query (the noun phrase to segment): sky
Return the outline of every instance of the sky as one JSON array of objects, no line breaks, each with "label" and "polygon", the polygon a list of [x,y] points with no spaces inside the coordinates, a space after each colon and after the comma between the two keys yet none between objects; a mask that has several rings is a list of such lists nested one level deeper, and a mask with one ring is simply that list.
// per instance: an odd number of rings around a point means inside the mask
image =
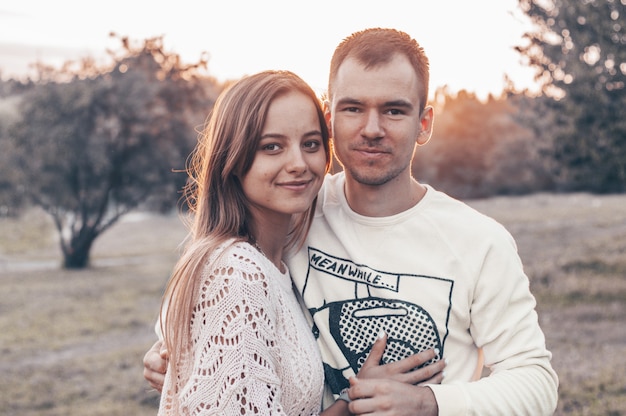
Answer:
[{"label": "sky", "polygon": [[163,36],[165,49],[180,55],[185,63],[197,62],[204,51],[209,54],[209,74],[222,82],[267,69],[288,69],[300,75],[320,93],[326,89],[329,61],[335,46],[350,33],[370,27],[390,27],[405,31],[419,42],[429,56],[431,69],[430,93],[445,85],[452,93],[464,89],[484,98],[489,94],[499,95],[503,88],[505,74],[513,81],[516,87],[534,89],[533,70],[522,63],[522,58],[512,47],[525,43],[521,35],[532,29],[528,19],[519,9],[517,0],[394,0],[318,0],[312,1],[282,0],[110,0],[95,2],[80,0],[21,0],[0,2],[0,73],[3,78],[20,78],[29,73],[29,64],[39,61],[56,66],[67,60],[77,60],[88,56],[104,60],[106,48],[119,50],[119,41],[109,37],[110,31],[137,41],[156,36]]}]

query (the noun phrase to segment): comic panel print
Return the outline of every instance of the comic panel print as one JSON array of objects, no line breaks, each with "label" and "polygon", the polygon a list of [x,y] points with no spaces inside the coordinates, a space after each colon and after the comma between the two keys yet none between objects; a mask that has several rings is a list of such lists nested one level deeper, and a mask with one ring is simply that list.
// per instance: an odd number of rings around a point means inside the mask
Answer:
[{"label": "comic panel print", "polygon": [[452,280],[407,273],[387,272],[373,269],[364,264],[356,264],[350,260],[335,257],[314,248],[309,248],[309,268],[302,294],[314,320],[314,331],[322,350],[327,381],[335,394],[348,385],[348,378],[360,369],[379,333],[384,330],[389,338],[382,362],[389,363],[427,349],[439,348],[440,354],[435,360],[442,357],[448,332],[448,321],[451,307],[450,302],[453,285]]}]

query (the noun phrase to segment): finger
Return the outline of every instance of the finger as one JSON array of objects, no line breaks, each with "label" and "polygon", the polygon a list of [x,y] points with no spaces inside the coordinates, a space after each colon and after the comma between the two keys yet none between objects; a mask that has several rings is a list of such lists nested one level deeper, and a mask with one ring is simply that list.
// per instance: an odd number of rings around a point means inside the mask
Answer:
[{"label": "finger", "polygon": [[348,397],[352,400],[356,400],[357,398],[361,398],[359,391],[361,390],[360,384],[360,380],[355,377],[350,377],[348,381],[349,381],[350,387],[348,390]]},{"label": "finger", "polygon": [[154,352],[156,345],[155,343],[144,355],[143,360],[144,368],[151,368],[152,356],[152,355]]},{"label": "finger", "polygon": [[348,405],[348,409],[351,415],[357,416],[366,415],[371,416],[376,415],[375,411],[376,411],[375,403],[373,399],[367,398],[359,398],[361,399],[351,401]]},{"label": "finger", "polygon": [[145,354],[143,360],[144,368],[148,369],[148,370],[160,373],[165,373],[167,368],[167,360],[160,353],[159,349],[153,347]]},{"label": "finger", "polygon": [[149,349],[157,352],[163,347],[164,343],[164,341],[160,339],[156,341],[155,342],[151,348]]},{"label": "finger", "polygon": [[158,392],[159,393],[161,393],[163,388],[163,383],[150,382],[149,385],[150,383],[151,388]]},{"label": "finger", "polygon": [[349,380],[351,386],[349,390],[349,396],[352,400],[348,406],[350,412],[354,415],[372,415],[381,414],[377,404],[381,400],[374,397],[376,387],[384,380],[369,379],[363,380],[353,377]]},{"label": "finger", "polygon": [[160,355],[163,359],[166,359],[168,354],[167,353],[167,347],[164,341],[165,340],[159,340],[154,343],[150,350],[154,351]]},{"label": "finger", "polygon": [[349,379],[350,387],[348,391],[348,395],[351,400],[360,400],[372,397],[376,393],[376,388],[380,386],[382,379],[359,379],[356,377],[350,377]]},{"label": "finger", "polygon": [[445,372],[443,371],[442,371],[431,378],[422,382],[415,384],[418,386],[423,386],[435,384],[441,384],[445,376]]},{"label": "finger", "polygon": [[380,363],[386,347],[387,336],[385,332],[382,330],[378,337],[372,346],[367,358],[361,368],[364,369],[379,365]]},{"label": "finger", "polygon": [[147,357],[151,356],[152,352],[153,353],[159,354],[160,349],[163,348],[164,344],[165,343],[161,340],[157,340],[149,349],[145,354],[144,357],[144,364],[145,362]]},{"label": "finger", "polygon": [[161,393],[165,379],[163,374],[144,368],[144,377],[148,382],[151,387]]},{"label": "finger", "polygon": [[408,372],[422,365],[438,356],[438,349],[429,349],[416,354],[410,356],[392,363],[389,363],[384,365],[390,373],[396,374],[400,374]]},{"label": "finger", "polygon": [[439,360],[439,361],[418,369],[409,372],[401,376],[403,382],[411,384],[428,383],[432,382],[434,380],[439,380],[438,376],[442,375],[444,369],[447,363],[443,360]]}]

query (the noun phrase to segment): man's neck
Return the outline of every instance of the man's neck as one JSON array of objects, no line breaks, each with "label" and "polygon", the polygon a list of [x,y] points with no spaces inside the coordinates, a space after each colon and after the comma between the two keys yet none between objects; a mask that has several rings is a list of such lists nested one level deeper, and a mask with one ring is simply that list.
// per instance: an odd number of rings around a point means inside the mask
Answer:
[{"label": "man's neck", "polygon": [[375,186],[361,184],[350,178],[346,174],[346,179],[344,191],[346,196],[347,201],[351,209],[360,215],[372,217],[382,217],[391,216],[405,211],[416,205],[424,196],[427,188],[412,178],[398,180],[381,185]]}]

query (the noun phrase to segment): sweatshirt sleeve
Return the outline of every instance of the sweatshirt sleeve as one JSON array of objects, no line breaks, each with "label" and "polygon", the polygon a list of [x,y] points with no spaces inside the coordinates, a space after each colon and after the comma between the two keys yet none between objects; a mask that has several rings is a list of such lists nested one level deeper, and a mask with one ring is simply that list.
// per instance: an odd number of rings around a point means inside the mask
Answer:
[{"label": "sweatshirt sleeve", "polygon": [[477,381],[445,384],[429,386],[435,394],[440,415],[527,415],[532,416],[553,415],[557,402],[558,377],[550,365],[551,354],[546,348],[544,335],[539,325],[535,299],[530,291],[528,278],[524,273],[514,240],[503,227],[496,229],[496,238],[491,242],[478,267],[478,276],[470,312],[470,331],[477,346],[483,350],[485,366],[490,370],[490,375]]}]

